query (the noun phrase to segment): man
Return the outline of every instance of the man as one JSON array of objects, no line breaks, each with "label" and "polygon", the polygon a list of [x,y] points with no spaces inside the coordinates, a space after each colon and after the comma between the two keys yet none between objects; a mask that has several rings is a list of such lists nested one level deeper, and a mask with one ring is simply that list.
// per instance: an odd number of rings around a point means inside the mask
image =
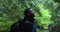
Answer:
[{"label": "man", "polygon": [[[20,20],[16,23],[11,26],[11,28],[10,32],[36,32],[36,26],[34,20],[35,15],[34,14],[31,8],[27,8],[26,10],[25,8],[24,15],[25,15],[24,19]],[[40,27],[40,26],[39,25],[39,27]]]}]

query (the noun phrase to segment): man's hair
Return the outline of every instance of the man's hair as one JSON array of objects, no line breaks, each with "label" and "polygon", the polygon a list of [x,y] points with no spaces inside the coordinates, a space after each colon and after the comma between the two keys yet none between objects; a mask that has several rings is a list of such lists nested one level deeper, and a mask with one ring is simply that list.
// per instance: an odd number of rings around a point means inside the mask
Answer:
[{"label": "man's hair", "polygon": [[29,12],[31,8],[26,8],[28,9],[25,9],[24,14],[26,17],[28,12]]}]

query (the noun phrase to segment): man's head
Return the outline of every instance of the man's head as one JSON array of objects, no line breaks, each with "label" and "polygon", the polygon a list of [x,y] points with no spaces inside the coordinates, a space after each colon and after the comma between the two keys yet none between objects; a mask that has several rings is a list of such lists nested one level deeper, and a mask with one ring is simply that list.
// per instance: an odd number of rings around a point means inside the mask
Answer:
[{"label": "man's head", "polygon": [[24,13],[25,17],[34,17],[35,16],[31,8],[26,8],[28,9],[25,9]]}]

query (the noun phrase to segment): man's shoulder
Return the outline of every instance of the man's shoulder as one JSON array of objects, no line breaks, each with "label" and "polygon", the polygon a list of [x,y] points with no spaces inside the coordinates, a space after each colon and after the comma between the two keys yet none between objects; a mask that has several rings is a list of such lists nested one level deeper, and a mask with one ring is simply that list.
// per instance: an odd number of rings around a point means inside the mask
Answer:
[{"label": "man's shoulder", "polygon": [[17,23],[22,22],[25,20],[23,19],[19,19],[17,22]]}]

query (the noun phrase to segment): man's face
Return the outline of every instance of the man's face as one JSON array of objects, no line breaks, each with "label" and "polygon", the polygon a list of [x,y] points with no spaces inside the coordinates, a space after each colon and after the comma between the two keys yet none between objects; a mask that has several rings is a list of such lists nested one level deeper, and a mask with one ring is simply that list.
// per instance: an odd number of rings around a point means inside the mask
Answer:
[{"label": "man's face", "polygon": [[28,13],[29,18],[30,17],[34,17],[35,16],[33,10],[31,8]]}]

